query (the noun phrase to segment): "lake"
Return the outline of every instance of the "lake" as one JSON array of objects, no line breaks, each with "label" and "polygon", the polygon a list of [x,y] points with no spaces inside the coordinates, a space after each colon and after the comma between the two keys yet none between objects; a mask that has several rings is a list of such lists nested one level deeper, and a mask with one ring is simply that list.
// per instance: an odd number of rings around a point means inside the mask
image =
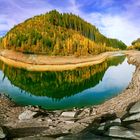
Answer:
[{"label": "lake", "polygon": [[115,56],[107,59],[107,60],[100,64],[95,65],[86,67],[78,68],[74,70],[70,70],[55,72],[33,72],[27,71],[23,69],[15,68],[7,65],[0,61],[0,92],[5,94],[12,100],[19,105],[23,106],[28,105],[40,106],[42,108],[50,110],[68,109],[75,108],[81,108],[87,106],[97,105],[102,103],[116,96],[121,93],[125,89],[126,89],[130,82],[131,82],[132,76],[135,70],[135,66],[127,63],[127,58],[123,55],[118,55],[120,56]]}]

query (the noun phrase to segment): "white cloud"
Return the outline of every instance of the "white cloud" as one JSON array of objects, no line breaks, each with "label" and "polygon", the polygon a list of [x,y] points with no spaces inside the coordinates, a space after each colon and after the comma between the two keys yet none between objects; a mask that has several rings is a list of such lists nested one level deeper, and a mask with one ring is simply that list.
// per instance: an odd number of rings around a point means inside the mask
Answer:
[{"label": "white cloud", "polygon": [[130,45],[132,41],[139,37],[140,35],[140,29],[133,24],[132,22],[127,19],[123,18],[125,17],[117,16],[111,16],[106,15],[105,17],[105,14],[103,18],[102,16],[102,20],[101,23],[103,26],[101,28],[102,32],[109,37],[116,38],[123,41],[128,45]]},{"label": "white cloud", "polygon": [[[0,31],[7,30],[8,30],[14,26],[14,25],[24,21],[26,19],[39,14],[44,13],[50,10],[55,9],[59,10],[61,12],[71,12],[80,16],[84,19],[96,26],[98,27],[101,32],[105,35],[109,37],[116,38],[123,41],[124,42],[129,45],[134,40],[139,37],[140,37],[140,19],[136,17],[138,17],[139,6],[140,4],[139,0],[136,0],[134,3],[133,0],[130,0],[130,2],[124,4],[124,9],[126,10],[119,11],[114,13],[113,9],[112,4],[114,4],[114,0],[110,0],[106,1],[107,0],[89,1],[83,0],[83,2],[79,2],[76,0],[67,0],[65,6],[63,7],[59,5],[59,6],[51,4],[49,1],[42,0],[38,2],[39,1],[32,0],[28,1],[20,0],[21,1],[17,0],[10,1],[12,0],[6,0],[8,1],[1,0],[0,3],[0,21],[1,19],[0,26]],[[93,4],[98,6],[102,7],[103,9],[106,7],[109,9],[108,12],[96,11],[92,11],[89,13],[83,12],[85,11],[80,8],[85,6],[85,4],[93,6]],[[2,5],[3,3],[5,6],[4,8]]]},{"label": "white cloud", "polygon": [[85,15],[83,15],[86,20],[94,25],[99,29],[101,33],[108,37],[112,38],[116,38],[120,40],[121,40],[128,45],[131,45],[131,42],[139,37],[140,37],[140,26],[138,23],[136,26],[136,23],[131,21],[132,20],[128,18],[123,15],[115,15],[107,14],[103,14],[96,12],[93,13]]}]

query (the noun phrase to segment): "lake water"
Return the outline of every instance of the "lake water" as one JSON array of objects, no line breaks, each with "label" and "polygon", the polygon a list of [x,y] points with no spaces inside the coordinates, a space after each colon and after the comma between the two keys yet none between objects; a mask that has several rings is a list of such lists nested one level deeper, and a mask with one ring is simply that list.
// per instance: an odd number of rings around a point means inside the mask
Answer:
[{"label": "lake water", "polygon": [[65,109],[74,108],[72,107],[81,108],[87,106],[95,105],[100,104],[109,99],[117,95],[123,91],[127,87],[131,80],[133,74],[135,70],[135,66],[128,64],[126,56],[115,56],[110,58],[103,62],[103,63],[91,66],[80,68],[73,70],[69,70],[58,72],[31,72],[21,69],[16,68],[6,65],[0,61],[0,93],[4,93],[12,100],[18,104],[23,106],[26,105],[37,105],[43,108],[51,110]]}]

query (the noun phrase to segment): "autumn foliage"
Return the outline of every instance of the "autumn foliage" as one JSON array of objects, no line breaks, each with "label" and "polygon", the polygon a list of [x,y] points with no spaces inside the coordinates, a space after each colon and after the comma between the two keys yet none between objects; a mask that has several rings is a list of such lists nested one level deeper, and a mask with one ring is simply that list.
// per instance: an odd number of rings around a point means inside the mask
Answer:
[{"label": "autumn foliage", "polygon": [[108,38],[101,34],[97,28],[89,23],[85,21],[78,16],[72,14],[68,14],[66,13],[62,14],[55,10],[53,10],[48,13],[33,17],[18,25],[11,29],[7,34],[7,35],[0,40],[0,46],[3,48],[10,49],[18,51],[25,53],[46,54],[47,55],[74,55],[78,56],[83,55],[87,55],[92,54],[90,55],[98,54],[102,52],[115,50],[122,49],[126,49],[126,45],[122,42],[115,39],[112,39]]}]

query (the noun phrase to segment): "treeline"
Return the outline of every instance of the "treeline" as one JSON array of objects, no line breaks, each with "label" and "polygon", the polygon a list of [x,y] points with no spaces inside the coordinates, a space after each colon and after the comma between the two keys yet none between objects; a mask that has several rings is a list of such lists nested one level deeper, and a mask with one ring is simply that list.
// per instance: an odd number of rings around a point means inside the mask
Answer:
[{"label": "treeline", "polygon": [[128,47],[128,49],[135,49],[140,50],[140,38],[136,39],[138,40],[133,41],[131,46]]},{"label": "treeline", "polygon": [[66,13],[62,14],[54,10],[42,15],[36,16],[32,18],[27,20],[23,23],[20,24],[16,26],[8,32],[6,36],[1,39],[0,44],[3,48],[17,50],[15,51],[20,51],[26,53],[40,53],[50,55],[77,55],[77,56],[81,55],[96,54],[107,51],[111,51],[117,49],[126,49],[126,45],[122,42],[115,39],[110,39],[104,36],[100,33],[96,27],[85,21],[78,16],[76,16],[72,14],[68,14]]}]

